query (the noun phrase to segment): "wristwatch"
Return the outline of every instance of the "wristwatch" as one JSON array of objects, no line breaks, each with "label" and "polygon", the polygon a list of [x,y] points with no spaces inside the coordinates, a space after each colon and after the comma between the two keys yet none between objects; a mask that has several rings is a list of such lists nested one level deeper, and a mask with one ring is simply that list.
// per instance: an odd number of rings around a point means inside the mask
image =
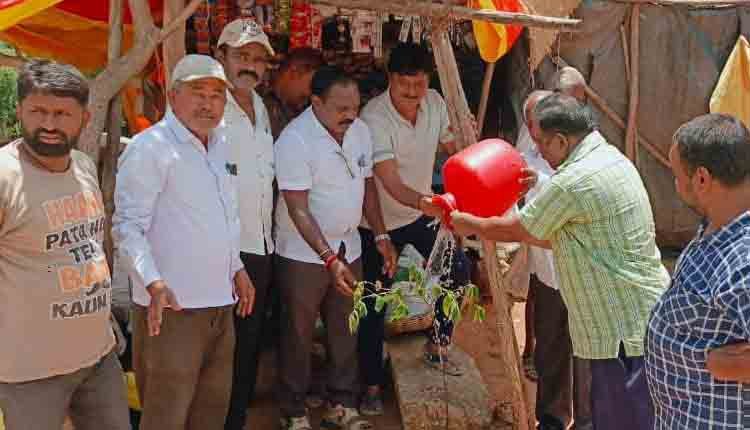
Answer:
[{"label": "wristwatch", "polygon": [[385,233],[383,234],[382,234],[375,236],[374,240],[376,243],[382,241],[386,240],[390,241],[391,239],[389,235],[390,234]]}]

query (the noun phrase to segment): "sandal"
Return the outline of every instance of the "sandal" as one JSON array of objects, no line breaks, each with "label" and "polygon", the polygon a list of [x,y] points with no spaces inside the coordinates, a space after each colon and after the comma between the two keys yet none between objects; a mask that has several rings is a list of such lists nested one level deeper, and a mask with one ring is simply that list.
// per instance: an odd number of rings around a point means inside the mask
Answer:
[{"label": "sandal", "polygon": [[359,410],[362,415],[369,416],[379,416],[384,414],[384,406],[383,402],[382,393],[378,392],[377,394],[365,393],[361,401]]},{"label": "sandal", "polygon": [[302,417],[293,417],[281,418],[281,430],[313,430],[306,415]]},{"label": "sandal", "polygon": [[333,430],[374,430],[374,425],[359,415],[358,411],[354,408],[347,408],[340,404],[328,408],[320,424],[320,429]]},{"label": "sandal", "polygon": [[425,351],[424,354],[424,360],[427,366],[441,372],[445,371],[445,373],[451,376],[462,376],[464,373],[464,369],[457,363],[452,360],[446,354],[441,358],[440,354],[435,354]]},{"label": "sandal", "polygon": [[522,356],[522,366],[524,374],[526,378],[533,382],[537,382],[538,378],[538,374],[534,364],[534,360],[532,356]]}]

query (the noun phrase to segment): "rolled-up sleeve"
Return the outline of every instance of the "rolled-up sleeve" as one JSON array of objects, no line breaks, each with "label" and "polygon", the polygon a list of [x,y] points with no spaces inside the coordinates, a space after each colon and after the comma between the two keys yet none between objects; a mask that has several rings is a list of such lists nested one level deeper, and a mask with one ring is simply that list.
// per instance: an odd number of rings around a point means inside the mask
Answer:
[{"label": "rolled-up sleeve", "polygon": [[159,151],[155,142],[136,140],[128,146],[119,160],[114,198],[116,211],[113,216],[112,234],[126,268],[130,275],[141,285],[146,286],[155,281],[163,279],[155,262],[146,234],[150,228],[156,202],[165,185],[169,163],[166,157]]},{"label": "rolled-up sleeve", "polygon": [[388,160],[395,159],[395,151],[392,134],[396,131],[393,127],[389,125],[385,119],[385,113],[377,111],[378,109],[373,108],[365,110],[362,114],[362,119],[368,127],[369,133],[371,137],[372,147],[372,161],[376,164]]},{"label": "rolled-up sleeve", "polygon": [[276,171],[276,179],[280,190],[293,191],[305,191],[310,190],[312,186],[313,176],[312,171],[307,154],[307,148],[300,136],[293,132],[283,132],[274,147]]}]

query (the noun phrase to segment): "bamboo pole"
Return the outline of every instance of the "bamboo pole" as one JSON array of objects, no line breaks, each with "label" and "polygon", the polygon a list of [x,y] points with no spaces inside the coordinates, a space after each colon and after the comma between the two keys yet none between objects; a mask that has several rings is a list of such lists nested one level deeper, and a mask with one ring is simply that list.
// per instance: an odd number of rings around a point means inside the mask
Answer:
[{"label": "bamboo pole", "polygon": [[[493,302],[497,312],[497,323],[499,339],[502,345],[498,364],[511,379],[511,407],[506,409],[512,412],[513,416],[503,418],[513,423],[513,430],[532,430],[535,426],[534,419],[527,406],[527,396],[521,370],[520,356],[508,303],[506,289],[503,285],[503,278],[497,260],[496,242],[482,241],[483,251],[493,296]],[[449,115],[457,136],[457,148],[461,149],[476,142],[477,138],[474,128],[471,123],[471,113],[466,100],[451,43],[440,23],[434,23],[431,37],[438,73],[448,109]]]},{"label": "bamboo pole", "polygon": [[485,123],[485,120],[490,92],[496,64],[496,62],[486,63],[486,67],[482,87],[480,101],[477,116],[477,131],[479,135],[479,138],[481,138]]},{"label": "bamboo pole", "polygon": [[431,18],[445,18],[449,17],[470,20],[477,20],[505,24],[516,24],[531,27],[549,28],[561,31],[574,31],[581,21],[576,19],[542,16],[523,13],[517,13],[487,10],[478,10],[465,7],[419,0],[380,0],[376,1],[366,0],[312,0],[316,3],[351,9],[375,10],[402,15],[418,15]]},{"label": "bamboo pole", "polygon": [[630,22],[631,26],[631,41],[630,45],[631,53],[630,59],[631,63],[631,72],[629,102],[629,111],[625,142],[625,148],[626,156],[632,161],[636,161],[637,118],[639,103],[639,52],[640,38],[639,34],[640,22],[640,4],[635,3],[631,9],[631,18]]},{"label": "bamboo pole", "polygon": [[[102,150],[101,163],[101,181],[102,198],[105,209],[105,224],[104,247],[106,258],[111,271],[114,267],[114,244],[111,232],[114,207],[115,173],[117,160],[120,150],[120,142],[121,132],[120,128],[122,107],[121,97],[119,93],[110,100],[107,118],[107,144]],[[123,20],[123,0],[109,0],[109,25],[108,60],[110,64],[119,58],[122,50]]]},{"label": "bamboo pole", "polygon": [[627,36],[626,31],[624,25],[620,25],[620,30],[623,49],[625,67],[626,77],[629,86],[630,81],[631,77],[630,58],[629,49],[629,45],[627,41]]}]

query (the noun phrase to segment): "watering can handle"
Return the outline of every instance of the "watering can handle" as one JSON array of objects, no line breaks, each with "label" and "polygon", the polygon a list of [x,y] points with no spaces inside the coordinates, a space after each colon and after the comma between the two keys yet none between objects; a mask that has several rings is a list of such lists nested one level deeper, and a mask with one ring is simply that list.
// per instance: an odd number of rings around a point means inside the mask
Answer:
[{"label": "watering can handle", "polygon": [[432,204],[441,208],[443,212],[442,221],[447,228],[452,229],[450,221],[451,217],[451,212],[457,210],[457,205],[456,200],[453,194],[449,193],[444,193],[446,194],[432,196]]}]

